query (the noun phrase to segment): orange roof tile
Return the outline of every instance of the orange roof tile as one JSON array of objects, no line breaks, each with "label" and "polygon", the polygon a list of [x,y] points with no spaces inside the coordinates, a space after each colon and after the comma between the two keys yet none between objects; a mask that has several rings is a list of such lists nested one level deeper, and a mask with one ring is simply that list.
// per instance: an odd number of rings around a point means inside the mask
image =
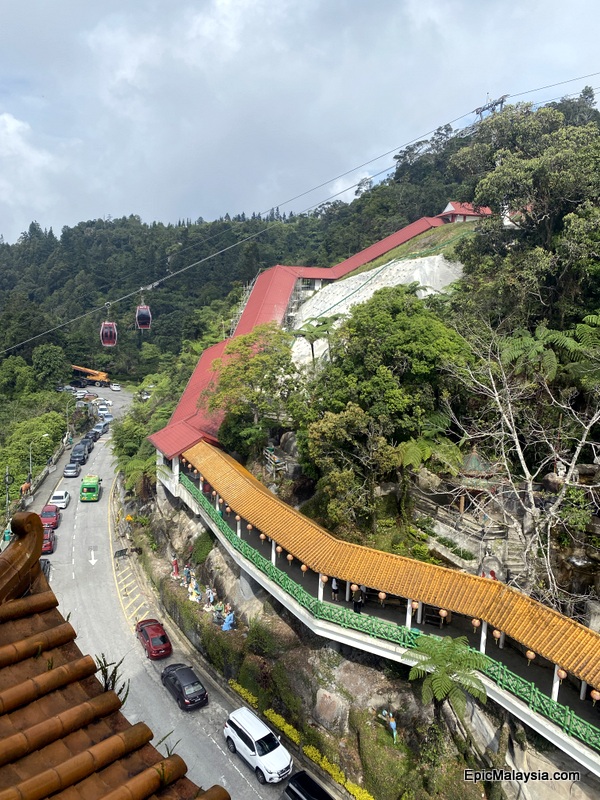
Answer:
[{"label": "orange roof tile", "polygon": [[57,610],[58,603],[40,568],[39,561],[43,537],[42,522],[37,514],[20,511],[11,521],[16,538],[0,556],[0,800],[41,800],[48,797],[77,799],[138,800],[151,797],[163,800],[191,800],[198,797],[207,800],[231,800],[224,787],[214,786],[205,793],[185,777],[186,765],[177,754],[165,759],[150,743],[153,733],[142,721],[132,726],[120,712],[121,700],[115,692],[105,690],[95,676],[98,667],[90,656],[82,656],[74,642],[76,632]]},{"label": "orange roof tile", "polygon": [[566,617],[503,583],[342,541],[274,496],[269,490],[229,455],[205,442],[200,442],[183,454],[203,475],[234,511],[270,537],[314,571],[365,585],[381,591],[484,620],[507,635],[596,688],[600,688],[600,634]]}]

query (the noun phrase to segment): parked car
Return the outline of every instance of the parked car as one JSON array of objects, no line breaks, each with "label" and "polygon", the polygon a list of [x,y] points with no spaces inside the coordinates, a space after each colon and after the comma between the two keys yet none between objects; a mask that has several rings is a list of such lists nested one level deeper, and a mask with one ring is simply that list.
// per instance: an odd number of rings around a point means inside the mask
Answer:
[{"label": "parked car", "polygon": [[52,554],[55,549],[56,539],[53,527],[51,527],[44,525],[43,531],[44,535],[42,547],[42,554]]},{"label": "parked car", "polygon": [[146,653],[146,657],[154,660],[164,658],[172,654],[172,646],[162,624],[157,619],[146,619],[137,623],[135,628],[136,634]]},{"label": "parked car", "polygon": [[102,418],[104,422],[109,423],[113,421],[115,416],[110,413],[106,413],[101,415],[101,419]]},{"label": "parked car", "polygon": [[77,477],[80,475],[81,469],[81,465],[77,462],[70,462],[64,467],[63,474],[64,478]]},{"label": "parked car", "polygon": [[96,442],[100,437],[98,432],[93,429],[92,429],[86,433],[83,438],[86,439],[90,439],[94,442]]},{"label": "parked car", "polygon": [[87,394],[86,390],[82,389],[78,389],[75,393],[75,398],[78,400],[83,400]]},{"label": "parked car", "polygon": [[82,399],[87,402],[92,402],[96,399],[98,395],[95,393],[91,392],[87,392]]},{"label": "parked car", "polygon": [[288,777],[292,773],[293,763],[291,755],[281,743],[278,737],[253,713],[248,709],[244,707],[232,711],[224,724],[224,734],[228,748],[231,753],[239,752],[240,756],[252,767],[260,784],[276,783]]},{"label": "parked car", "polygon": [[79,443],[74,446],[71,452],[71,461],[75,461],[82,465],[87,464],[88,454],[88,447],[84,444]]},{"label": "parked car", "polygon": [[169,664],[163,671],[161,676],[161,680],[163,684],[173,696],[181,710],[188,710],[205,705],[208,701],[208,692],[191,667],[181,663]]},{"label": "parked car", "polygon": [[69,504],[71,497],[69,492],[65,490],[58,490],[53,493],[50,499],[50,503],[55,505],[64,510]]},{"label": "parked car", "polygon": [[86,454],[89,455],[92,450],[94,446],[94,442],[93,441],[89,439],[84,437],[80,441],[76,446],[76,447],[80,445],[86,448]]},{"label": "parked car", "polygon": [[116,383],[111,383],[110,385],[110,389],[113,391],[121,391],[121,387],[120,384]]},{"label": "parked car", "polygon": [[45,527],[57,528],[60,523],[61,515],[59,507],[55,504],[48,504],[43,507],[40,515],[42,522]]},{"label": "parked car", "polygon": [[109,413],[109,409],[107,405],[104,403],[99,403],[97,406],[97,410],[98,414],[102,415],[108,413]]},{"label": "parked car", "polygon": [[95,425],[93,429],[94,431],[98,432],[100,436],[109,431],[109,426],[108,422],[102,421],[101,421]]},{"label": "parked car", "polygon": [[289,782],[282,794],[281,800],[334,800],[333,796],[307,772],[303,770],[294,774],[289,780]]}]

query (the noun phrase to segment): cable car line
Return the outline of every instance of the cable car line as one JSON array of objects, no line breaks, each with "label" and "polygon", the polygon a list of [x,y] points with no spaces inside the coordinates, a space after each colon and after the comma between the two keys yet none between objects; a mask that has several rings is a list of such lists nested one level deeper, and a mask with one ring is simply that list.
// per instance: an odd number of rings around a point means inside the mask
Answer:
[{"label": "cable car line", "polygon": [[[145,287],[128,293],[112,301],[108,301],[103,304],[7,348],[0,352],[7,353],[33,341],[47,336],[91,315],[95,315],[114,304],[130,299],[141,291],[155,289],[168,280],[257,238],[278,225],[278,220],[267,225],[262,229],[183,267],[176,271],[168,274]],[[267,211],[258,213],[258,217],[297,200],[391,154],[400,151],[434,133],[441,127],[445,127],[474,114],[472,110],[463,114],[446,123],[410,140],[404,144],[387,151],[334,177],[271,207]],[[299,217],[325,204],[360,184],[362,179],[296,213]],[[509,98],[516,97],[598,75],[600,71],[587,75],[506,96]],[[178,255],[200,244],[205,244],[214,239],[222,237],[227,231],[222,231],[201,242],[196,242],[179,251]],[[574,92],[563,96],[544,101],[541,105],[582,94],[578,92]],[[373,174],[370,178],[377,177],[395,168],[394,163]],[[106,320],[103,325],[109,323],[114,333],[114,343],[104,346],[115,346],[117,338],[116,324]],[[594,92],[600,87],[593,87]],[[104,343],[101,328],[101,339]]]}]

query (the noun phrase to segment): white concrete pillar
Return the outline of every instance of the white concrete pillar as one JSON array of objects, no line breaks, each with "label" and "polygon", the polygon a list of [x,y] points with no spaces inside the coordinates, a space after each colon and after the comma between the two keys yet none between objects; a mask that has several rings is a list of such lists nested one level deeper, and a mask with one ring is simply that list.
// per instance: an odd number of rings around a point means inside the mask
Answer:
[{"label": "white concrete pillar", "polygon": [[219,496],[218,491],[215,495],[215,508],[218,512],[219,508]]},{"label": "white concrete pillar", "polygon": [[322,580],[321,581],[322,575],[323,574],[319,573],[318,580],[318,599],[319,601],[323,601],[323,596],[324,584]]},{"label": "white concrete pillar", "polygon": [[587,689],[588,685],[586,681],[582,681],[580,690],[580,694],[579,696],[582,701],[586,700],[587,693]]},{"label": "white concrete pillar", "polygon": [[482,620],[481,629],[480,645],[479,649],[481,653],[485,653],[486,648],[487,632],[487,622],[484,620]]},{"label": "white concrete pillar", "polygon": [[271,540],[271,561],[274,567],[276,564],[276,545],[275,540]]},{"label": "white concrete pillar", "polygon": [[417,610],[417,624],[421,624],[422,623],[423,615],[423,604],[420,600],[419,603]]},{"label": "white concrete pillar", "polygon": [[555,664],[554,667],[552,684],[551,697],[552,701],[558,701],[558,695],[560,683],[560,680],[557,673],[559,668],[559,666]]},{"label": "white concrete pillar", "polygon": [[241,538],[241,519],[239,515],[236,515],[236,531],[238,538]]},{"label": "white concrete pillar", "polygon": [[172,460],[172,472],[175,479],[178,483],[179,478],[180,464],[179,457],[175,456]]},{"label": "white concrete pillar", "polygon": [[351,593],[350,587],[351,585],[350,581],[346,581],[345,599],[346,603],[350,601]]},{"label": "white concrete pillar", "polygon": [[412,605],[412,601],[409,597],[407,600],[407,604],[405,624],[406,628],[410,629],[412,625],[412,611],[413,613]]},{"label": "white concrete pillar", "polygon": [[504,648],[505,640],[505,632],[503,631],[502,630],[501,635],[498,644],[499,645],[499,649],[503,649]]}]

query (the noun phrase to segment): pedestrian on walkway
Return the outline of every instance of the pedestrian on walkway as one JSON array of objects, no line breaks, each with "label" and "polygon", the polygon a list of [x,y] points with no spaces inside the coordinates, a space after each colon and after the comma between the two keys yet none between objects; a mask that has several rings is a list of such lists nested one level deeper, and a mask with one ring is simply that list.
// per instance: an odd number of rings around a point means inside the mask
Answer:
[{"label": "pedestrian on walkway", "polygon": [[356,613],[361,613],[362,599],[362,594],[358,586],[352,593],[353,607],[353,611]]},{"label": "pedestrian on walkway", "polygon": [[332,601],[337,601],[338,599],[338,585],[337,578],[333,577],[331,585],[331,591]]},{"label": "pedestrian on walkway", "polygon": [[395,718],[392,713],[391,715],[390,713],[389,721],[389,725],[392,733],[394,745],[397,741],[397,726]]}]

